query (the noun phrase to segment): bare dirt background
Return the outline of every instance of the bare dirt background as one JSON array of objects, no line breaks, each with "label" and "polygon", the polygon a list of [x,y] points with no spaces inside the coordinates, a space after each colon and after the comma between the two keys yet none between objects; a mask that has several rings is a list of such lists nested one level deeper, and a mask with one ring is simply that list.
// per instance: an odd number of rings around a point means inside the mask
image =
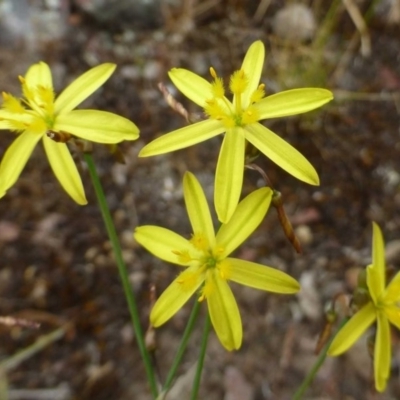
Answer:
[{"label": "bare dirt background", "polygon": [[[81,107],[96,108],[118,113],[133,120],[141,129],[141,140],[121,145],[127,163],[120,166],[102,146],[95,146],[94,154],[121,240],[133,287],[138,299],[144,328],[148,325],[149,286],[154,283],[160,293],[176,275],[176,269],[152,257],[133,242],[132,231],[137,224],[157,224],[187,235],[191,232],[182,201],[181,180],[185,170],[195,172],[212,200],[213,175],[221,138],[169,155],[139,160],[136,153],[153,138],[184,125],[184,121],[166,105],[156,86],[161,80],[175,93],[166,73],[172,67],[186,67],[208,78],[208,67],[212,65],[225,78],[238,67],[249,45],[259,38],[265,43],[267,54],[262,80],[270,93],[294,87],[321,86],[335,91],[335,101],[319,111],[265,123],[303,153],[319,171],[322,186],[314,187],[298,182],[264,157],[256,162],[266,169],[275,188],[283,193],[285,207],[304,249],[298,256],[284,236],[273,208],[260,228],[238,251],[238,256],[282,269],[299,279],[304,289],[298,296],[277,296],[234,285],[244,324],[244,343],[239,352],[227,353],[211,333],[200,398],[211,400],[239,400],[290,399],[315,360],[314,350],[318,335],[324,324],[324,307],[337,293],[352,293],[358,271],[370,262],[371,220],[380,223],[386,240],[388,264],[398,271],[400,256],[400,145],[399,141],[400,103],[400,57],[399,0],[355,1],[358,10],[369,17],[362,55],[359,32],[344,5],[338,1],[304,1],[293,17],[282,15],[289,5],[301,2],[220,0],[200,1],[98,1],[0,1],[0,89],[19,95],[18,74],[23,75],[30,64],[44,59],[51,66],[57,91],[89,68],[102,62],[118,63],[116,74]],[[52,173],[39,145],[16,185],[0,201],[0,314],[40,321],[40,329],[0,326],[0,360],[5,360],[66,322],[72,323],[65,336],[11,369],[0,380],[2,399],[121,399],[150,399],[121,286],[90,181],[80,153],[76,154],[90,204],[84,207],[76,206],[63,192]],[[371,361],[362,340],[342,358],[328,359],[304,398],[309,399],[400,399],[400,335],[393,331],[392,377],[386,393],[378,396],[373,390]],[[164,380],[191,309],[187,306],[158,332],[157,365]],[[197,359],[203,317],[200,318],[180,372],[189,371]],[[263,184],[255,172],[245,171],[245,193]],[[0,156],[12,141],[13,133],[0,133]],[[184,379],[173,399],[188,399]],[[176,94],[193,113],[202,111]],[[368,56],[368,38],[372,45]]]}]

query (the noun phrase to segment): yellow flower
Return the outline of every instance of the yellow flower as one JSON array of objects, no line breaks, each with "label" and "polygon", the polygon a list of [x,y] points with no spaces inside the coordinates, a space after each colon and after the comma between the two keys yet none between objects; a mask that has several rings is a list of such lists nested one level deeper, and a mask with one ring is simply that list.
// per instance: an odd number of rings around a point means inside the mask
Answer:
[{"label": "yellow flower", "polygon": [[308,88],[289,90],[266,97],[263,84],[259,85],[265,54],[264,46],[261,41],[256,41],[249,48],[240,69],[232,75],[229,87],[233,95],[232,103],[226,98],[223,83],[214,70],[210,70],[214,80],[211,84],[199,76],[185,69],[172,69],[169,73],[171,80],[184,95],[203,108],[208,119],[174,131],[155,140],[143,148],[139,155],[143,157],[161,154],[191,146],[225,132],[216,170],[214,201],[218,217],[221,222],[228,222],[238,203],[242,187],[246,141],[249,142],[282,168],[297,178],[310,184],[319,185],[319,179],[315,169],[299,152],[270,130],[258,122],[264,119],[280,117],[303,113],[319,107],[331,100],[333,96],[330,91],[318,88]]},{"label": "yellow flower", "polygon": [[367,276],[367,285],[370,297],[369,301],[353,316],[338,333],[334,339],[329,349],[328,354],[332,356],[336,356],[341,354],[351,347],[364,332],[376,321],[377,327],[374,350],[374,372],[376,389],[380,392],[384,392],[390,373],[391,347],[391,338],[389,321],[400,330],[400,274],[398,272],[386,288],[386,274],[384,250],[384,243],[381,231],[377,224],[373,222],[373,240],[372,265],[369,265],[366,270]]},{"label": "yellow flower", "polygon": [[93,110],[74,110],[78,105],[102,85],[111,75],[115,69],[116,65],[108,63],[100,65],[89,70],[73,82],[55,99],[51,72],[48,65],[42,61],[31,66],[24,77],[19,77],[22,87],[23,99],[19,100],[10,94],[3,92],[3,104],[0,113],[0,129],[7,129],[20,133],[5,153],[0,166],[0,197],[4,196],[6,192],[17,180],[36,144],[41,139],[50,164],[55,175],[64,189],[77,203],[82,205],[87,203],[81,179],[75,164],[65,142],[72,136],[86,140],[101,143],[111,144],[120,142],[124,140],[134,140],[138,138],[139,131],[135,124],[124,118],[108,112]]},{"label": "yellow flower", "polygon": [[212,323],[219,339],[224,347],[229,350],[238,349],[242,341],[242,327],[240,315],[235,299],[228,284],[229,280],[258,289],[287,294],[299,291],[299,283],[287,274],[275,269],[251,262],[227,257],[254,231],[264,218],[271,202],[272,192],[270,188],[261,188],[252,193],[240,202],[229,222],[221,225],[216,235],[214,230],[210,212],[203,190],[193,174],[186,172],[183,184],[185,202],[188,214],[193,230],[193,237],[189,240],[165,228],[153,226],[138,227],[134,234],[135,240],[156,256],[168,262],[186,267],[162,294],[151,311],[150,319],[153,326],[158,327],[171,318],[200,287],[199,301],[206,300]]}]

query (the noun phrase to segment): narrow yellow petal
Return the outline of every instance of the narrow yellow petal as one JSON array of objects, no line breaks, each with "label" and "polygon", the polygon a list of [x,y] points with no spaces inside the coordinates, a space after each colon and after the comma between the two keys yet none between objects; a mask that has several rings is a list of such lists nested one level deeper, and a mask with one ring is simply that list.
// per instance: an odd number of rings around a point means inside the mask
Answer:
[{"label": "narrow yellow petal", "polygon": [[206,140],[224,132],[225,128],[220,121],[212,120],[206,120],[174,131],[164,135],[156,139],[147,145],[140,151],[139,156],[144,157],[153,156],[170,152],[188,147]]},{"label": "narrow yellow petal", "polygon": [[208,307],[212,324],[221,343],[228,351],[231,351],[240,348],[242,341],[242,323],[237,303],[229,286],[225,280],[221,279],[217,276],[217,272],[214,271],[207,276],[207,284],[211,284],[214,289],[208,294],[207,299]]},{"label": "narrow yellow petal", "polygon": [[14,129],[11,127],[9,122],[8,121],[0,120],[0,130],[5,130],[5,129],[10,130]]},{"label": "narrow yellow petal", "polygon": [[49,88],[53,88],[52,77],[51,71],[48,65],[42,61],[38,63],[34,64],[30,67],[26,73],[24,79],[25,77],[26,85],[30,88],[40,86]]},{"label": "narrow yellow petal", "polygon": [[386,303],[395,303],[400,302],[400,272],[398,272],[393,278],[388,285],[386,289],[385,300]]},{"label": "narrow yellow petal", "polygon": [[107,81],[116,68],[116,64],[105,63],[91,69],[80,76],[69,85],[58,97],[55,102],[55,113],[58,114],[67,113],[71,111],[94,92]]},{"label": "narrow yellow petal", "polygon": [[312,185],[319,185],[319,178],[317,173],[314,168],[304,156],[288,143],[273,132],[259,123],[255,123],[245,127],[246,139],[264,154],[288,173],[300,180]]},{"label": "narrow yellow petal", "polygon": [[[189,299],[204,281],[204,277],[197,273],[197,266],[187,269],[174,280],[162,294],[156,302],[151,312],[150,317],[151,324],[155,327],[158,327],[168,321]],[[189,280],[190,284],[185,283],[186,278]]]},{"label": "narrow yellow petal", "polygon": [[382,392],[385,390],[388,378],[390,374],[391,352],[391,337],[389,323],[387,319],[384,314],[380,313],[379,312],[377,320],[377,330],[375,342],[374,357],[374,368],[375,384],[377,391]]},{"label": "narrow yellow petal", "polygon": [[221,226],[217,233],[216,239],[219,247],[224,248],[224,252],[222,256],[226,256],[230,254],[248,238],[260,224],[264,218],[268,210],[272,197],[272,189],[264,187],[253,192],[240,202],[230,220]]},{"label": "narrow yellow petal", "polygon": [[194,175],[187,171],[184,176],[183,184],[185,203],[188,214],[193,230],[193,234],[202,234],[206,236],[210,246],[214,248],[215,242],[215,234],[212,219],[205,194],[200,184]]},{"label": "narrow yellow petal", "polygon": [[222,144],[217,164],[215,179],[215,183],[214,202],[218,218],[221,222],[225,223],[229,221],[237,206],[241,194],[244,171],[244,161],[245,141],[243,133],[243,129],[238,126],[227,131]]},{"label": "narrow yellow petal", "polygon": [[[250,103],[250,98],[254,91],[258,88],[262,72],[264,62],[265,58],[265,51],[264,44],[260,41],[255,41],[249,48],[242,63],[241,70],[243,70],[247,79],[248,79],[248,84],[245,90],[241,96],[242,106],[245,110]],[[235,98],[232,103],[235,104]]]},{"label": "narrow yellow petal", "polygon": [[180,68],[173,68],[168,73],[171,80],[178,89],[180,91],[189,99],[201,107],[204,107],[206,100],[212,97],[212,85],[207,81],[203,78],[196,74],[188,70]]},{"label": "narrow yellow petal", "polygon": [[320,107],[333,99],[333,94],[329,90],[318,88],[302,88],[298,89],[294,89],[281,92],[275,94],[267,97],[256,103],[254,106],[258,111],[260,116],[260,120],[265,119],[283,117],[305,113]]},{"label": "narrow yellow petal", "polygon": [[67,132],[73,135],[86,140],[98,143],[118,143],[125,140],[136,140],[139,136],[139,130],[135,124],[129,120],[125,118],[109,112],[94,110],[75,110],[65,114],[59,115],[56,119],[54,126],[54,130]]},{"label": "narrow yellow petal", "polygon": [[87,202],[83,186],[79,173],[66,144],[64,143],[57,143],[45,136],[43,138],[43,144],[51,167],[55,175],[63,188],[78,205],[85,205]]},{"label": "narrow yellow petal", "polygon": [[355,314],[344,326],[336,335],[328,350],[328,355],[333,356],[337,356],[341,354],[350,348],[362,335],[372,324],[376,319],[376,315],[374,303],[370,302]]},{"label": "narrow yellow petal", "polygon": [[177,252],[184,252],[191,248],[190,242],[186,239],[172,231],[158,226],[140,226],[135,229],[134,236],[135,240],[155,256],[165,261],[175,264],[184,266],[188,264],[182,262]]},{"label": "narrow yellow petal", "polygon": [[386,283],[385,254],[383,237],[380,229],[378,225],[373,222],[372,254],[372,265],[367,266],[367,281],[369,292],[375,303],[377,303],[378,299],[381,295],[385,289]]},{"label": "narrow yellow petal", "polygon": [[3,197],[7,191],[17,180],[28,160],[41,136],[36,133],[25,131],[16,138],[6,151],[2,159],[0,166],[0,197]]},{"label": "narrow yellow petal", "polygon": [[243,285],[258,289],[276,293],[289,294],[297,293],[300,289],[299,283],[289,275],[274,268],[243,260],[232,258],[227,258],[226,261],[229,262],[230,267],[229,272],[229,280],[239,283]]},{"label": "narrow yellow petal", "polygon": [[398,305],[396,304],[392,304],[394,305],[386,306],[384,308],[384,312],[386,316],[393,325],[396,326],[400,331],[400,310]]}]

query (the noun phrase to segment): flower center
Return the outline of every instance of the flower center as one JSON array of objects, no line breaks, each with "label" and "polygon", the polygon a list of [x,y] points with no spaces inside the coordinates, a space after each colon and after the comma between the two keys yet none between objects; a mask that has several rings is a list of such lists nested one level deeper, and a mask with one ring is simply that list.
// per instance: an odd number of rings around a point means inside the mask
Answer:
[{"label": "flower center", "polygon": [[224,248],[216,246],[211,247],[205,234],[201,233],[195,233],[190,240],[192,248],[188,250],[180,251],[173,251],[178,256],[180,261],[190,266],[195,266],[195,270],[187,271],[180,273],[178,281],[181,285],[182,289],[193,288],[194,283],[201,279],[204,281],[199,299],[199,301],[202,301],[211,295],[215,289],[210,275],[215,275],[218,279],[228,280],[230,276],[230,263],[224,258]]},{"label": "flower center", "polygon": [[216,246],[212,248],[206,236],[202,233],[197,233],[192,236],[190,241],[198,253],[197,261],[199,262],[200,268],[205,270],[212,269],[216,268],[222,260],[222,256],[224,249],[220,247]]},{"label": "flower center", "polygon": [[32,132],[43,134],[49,129],[52,129],[54,122],[54,93],[52,88],[40,85],[29,87],[24,78],[20,76],[19,79],[22,87],[23,97],[21,100],[8,93],[2,92],[3,101],[2,110],[5,112],[2,116],[2,120],[7,121],[10,130],[21,132],[28,129]]},{"label": "flower center", "polygon": [[245,99],[247,104],[243,104],[243,96],[249,84],[248,78],[243,70],[239,70],[234,72],[231,77],[229,86],[230,92],[234,95],[233,104],[225,97],[225,91],[222,79],[218,76],[213,68],[210,68],[210,73],[214,80],[211,85],[212,97],[206,101],[204,111],[209,118],[221,121],[227,129],[237,126],[243,126],[257,122],[259,119],[259,114],[253,104],[261,100],[265,95],[264,85],[260,84],[258,88],[252,93],[249,100]]}]

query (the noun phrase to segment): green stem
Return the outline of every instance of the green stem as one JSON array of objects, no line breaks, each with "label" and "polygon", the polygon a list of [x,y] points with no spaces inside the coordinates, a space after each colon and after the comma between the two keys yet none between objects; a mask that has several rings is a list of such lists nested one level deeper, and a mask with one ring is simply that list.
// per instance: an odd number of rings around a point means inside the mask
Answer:
[{"label": "green stem", "polygon": [[65,325],[47,334],[40,336],[33,344],[22,350],[18,352],[12,356],[0,362],[0,371],[7,372],[17,367],[24,361],[30,358],[43,349],[57,340],[61,339],[65,334],[68,329],[68,325]]},{"label": "green stem", "polygon": [[341,322],[336,332],[330,339],[326,344],[323,349],[320,353],[314,365],[306,377],[303,381],[301,385],[295,393],[292,400],[301,400],[303,395],[308,388],[315,377],[319,369],[322,365],[326,358],[328,350],[330,346],[336,335],[347,322],[350,318],[344,318]]},{"label": "green stem", "polygon": [[115,229],[100,180],[96,170],[92,155],[89,153],[84,153],[84,158],[89,170],[89,172],[96,194],[98,202],[108,235],[111,242],[124,292],[130,313],[132,322],[138,345],[145,367],[147,377],[153,397],[157,397],[158,391],[154,372],[150,357],[145,344],[143,332],[140,323],[140,319],[137,305],[129,280],[127,268],[123,259],[120,243]]},{"label": "green stem", "polygon": [[190,316],[177,352],[163,388],[163,392],[167,392],[169,389],[173,381],[183,356],[186,349],[187,344],[197,319],[200,308],[200,302],[196,299]]},{"label": "green stem", "polygon": [[209,313],[207,313],[202,339],[200,353],[198,362],[194,381],[191,396],[191,400],[196,400],[198,395],[203,368],[206,351],[207,348],[208,338],[211,328],[211,322],[210,318]]}]

